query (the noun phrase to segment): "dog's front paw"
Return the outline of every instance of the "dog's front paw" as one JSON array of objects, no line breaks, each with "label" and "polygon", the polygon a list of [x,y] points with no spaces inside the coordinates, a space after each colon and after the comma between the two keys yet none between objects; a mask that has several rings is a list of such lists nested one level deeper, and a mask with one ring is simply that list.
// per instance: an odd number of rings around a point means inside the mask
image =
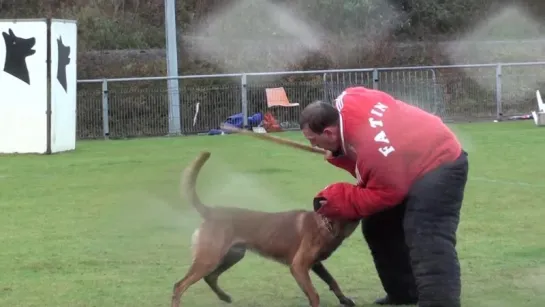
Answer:
[{"label": "dog's front paw", "polygon": [[356,306],[355,301],[347,297],[344,297],[339,300],[341,305],[341,306],[346,307],[352,307]]},{"label": "dog's front paw", "polygon": [[232,303],[232,298],[228,295],[224,293],[223,293],[219,295],[218,294],[219,299],[223,301],[224,302],[228,303]]}]

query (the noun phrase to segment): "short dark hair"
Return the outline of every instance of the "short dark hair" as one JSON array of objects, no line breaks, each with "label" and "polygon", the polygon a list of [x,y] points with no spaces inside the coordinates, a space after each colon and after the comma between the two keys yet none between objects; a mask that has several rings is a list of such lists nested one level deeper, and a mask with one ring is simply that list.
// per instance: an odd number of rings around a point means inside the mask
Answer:
[{"label": "short dark hair", "polygon": [[302,110],[300,117],[299,124],[301,130],[307,126],[313,132],[319,134],[323,133],[325,128],[331,126],[338,125],[339,121],[339,113],[337,109],[332,104],[322,101],[318,100],[311,103]]}]

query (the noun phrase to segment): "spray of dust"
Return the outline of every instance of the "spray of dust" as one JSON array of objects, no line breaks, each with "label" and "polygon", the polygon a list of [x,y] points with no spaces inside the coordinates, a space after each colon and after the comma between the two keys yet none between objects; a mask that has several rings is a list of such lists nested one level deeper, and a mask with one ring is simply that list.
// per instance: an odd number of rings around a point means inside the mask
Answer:
[{"label": "spray of dust", "polygon": [[219,66],[227,72],[247,72],[262,71],[262,67],[273,61],[274,66],[287,67],[304,58],[308,51],[315,51],[320,49],[322,44],[320,30],[316,25],[312,26],[299,14],[292,9],[278,4],[273,4],[265,0],[241,0],[214,13],[207,17],[205,21],[195,26],[189,35],[193,38],[189,41],[197,55]]},{"label": "spray of dust", "polygon": [[[517,6],[511,6],[505,8],[496,14],[478,24],[472,31],[467,33],[457,42],[449,44],[446,51],[453,63],[464,64],[529,62],[534,61],[545,60],[545,40],[524,40],[520,37],[540,37],[540,23],[527,14]],[[535,95],[535,91],[545,80],[545,71],[542,66],[526,66],[510,67],[504,66],[501,73],[502,81],[502,100],[507,103],[529,98]],[[479,84],[482,89],[494,92],[496,88],[495,68],[465,68],[466,74]]]},{"label": "spray of dust", "polygon": [[[232,167],[216,155],[211,158],[203,168],[197,182],[197,190],[204,203],[211,206],[230,206],[263,211],[277,211],[285,209],[286,205],[297,208],[298,204],[291,204],[293,200],[282,198],[282,193],[273,188],[278,185],[270,184],[264,177],[248,173],[244,173]],[[136,191],[131,197],[131,201],[120,208],[119,212],[109,219],[109,225],[104,226],[122,235],[133,235],[140,232],[146,235],[150,229],[171,229],[170,233],[175,233],[177,237],[185,237],[189,238],[193,230],[203,221],[194,208],[185,201],[179,191],[179,181],[171,186],[176,190],[166,195],[162,195],[153,191]],[[279,207],[281,203],[283,208]]]},{"label": "spray of dust", "polygon": [[461,130],[455,126],[449,125],[449,127],[457,137],[462,146],[462,147],[467,153],[471,153],[476,151],[476,147],[473,141],[472,142],[472,137],[467,133]]},{"label": "spray of dust", "polygon": [[522,278],[522,280],[516,280],[514,283],[521,287],[526,287],[534,289],[540,292],[541,295],[545,295],[545,267],[540,267],[536,268],[529,269],[526,273],[525,278]]},{"label": "spray of dust", "polygon": [[[479,23],[472,31],[467,33],[457,42],[451,43],[447,51],[453,63],[489,63],[491,58],[497,59],[507,63],[512,62],[535,61],[537,56],[543,55],[542,51],[545,46],[545,41],[537,40],[531,42],[537,43],[532,50],[528,50],[528,40],[521,39],[521,37],[540,37],[540,23],[516,6],[509,6]],[[523,45],[519,42],[525,42]]]},{"label": "spray of dust", "polygon": [[[294,64],[301,62],[311,53],[318,53],[335,63],[340,59],[344,62],[351,58],[358,57],[362,50],[375,49],[399,22],[400,13],[385,1],[379,0],[370,0],[363,4],[347,4],[339,6],[339,10],[348,10],[345,6],[354,5],[350,10],[362,12],[356,26],[346,29],[338,29],[338,25],[346,25],[343,12],[332,12],[326,16],[315,16],[293,2],[288,6],[273,3],[267,0],[240,0],[211,14],[199,24],[194,25],[193,29],[186,33],[189,37],[185,40],[189,50],[194,50],[194,56],[201,57],[230,73],[249,72],[261,72],[272,66],[276,70],[288,69]],[[369,8],[373,8],[373,12],[369,13]],[[363,37],[357,33],[366,33]]]},{"label": "spray of dust", "polygon": [[538,297],[542,300],[545,298],[545,267],[542,266],[537,268],[533,268],[528,271],[525,277],[520,280],[515,280],[515,284],[524,289],[531,289],[532,293],[531,295]]},{"label": "spray of dust", "polygon": [[[218,159],[208,170],[203,169],[202,176],[199,180],[197,190],[203,202],[212,206],[216,205],[221,206],[232,206],[236,207],[262,211],[276,211],[284,209],[278,205],[284,206],[292,201],[282,197],[282,191],[276,190],[278,185],[267,181],[266,177],[255,174],[242,172],[234,169],[228,164]],[[223,174],[218,177],[218,173]]]}]

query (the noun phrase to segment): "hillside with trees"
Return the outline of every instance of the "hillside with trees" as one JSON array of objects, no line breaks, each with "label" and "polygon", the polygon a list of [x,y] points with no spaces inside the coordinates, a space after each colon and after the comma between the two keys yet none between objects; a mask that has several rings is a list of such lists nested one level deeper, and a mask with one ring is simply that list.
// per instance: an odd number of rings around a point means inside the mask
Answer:
[{"label": "hillside with trees", "polygon": [[[545,61],[545,29],[542,20],[545,4],[542,0],[232,0],[177,0],[176,5],[179,69],[181,75],[347,68],[374,68],[379,67],[537,61]],[[166,75],[164,15],[164,0],[0,0],[0,19],[53,17],[78,20],[78,79],[160,76]],[[144,81],[140,82],[109,82],[108,92],[103,91],[100,83],[78,85],[78,134],[80,138],[103,137],[102,106],[103,98],[108,97],[110,137],[168,134],[168,95],[165,81]],[[380,88],[396,94],[426,96],[429,103],[441,103],[447,113],[464,119],[496,116],[495,69],[461,69],[423,70],[405,76],[403,72],[393,80],[387,80],[388,73],[381,79]],[[184,79],[180,84],[180,119],[184,133],[202,132],[216,127],[230,115],[240,112],[242,87],[238,78],[208,78],[196,80]],[[266,111],[264,87],[284,86],[290,98],[303,104],[324,97],[324,83],[322,76],[292,75],[264,80],[253,78],[246,91],[250,113]],[[539,66],[523,70],[504,71],[503,99],[506,112],[519,113],[525,111],[532,102],[531,92],[545,80],[545,74]],[[371,73],[345,76],[359,78],[359,84],[372,85]],[[198,103],[201,108],[201,120],[191,125]],[[341,87],[349,85],[343,81],[332,86]],[[222,14],[228,11],[232,14],[226,20]],[[274,15],[274,7],[284,8]],[[208,46],[206,54],[201,47]]]},{"label": "hillside with trees", "polygon": [[[318,52],[309,52],[293,69],[345,68],[402,65],[448,64],[452,61],[437,48],[436,42],[455,40],[474,28],[478,23],[510,4],[515,4],[522,10],[539,21],[545,6],[545,2],[536,0],[514,1],[480,0],[452,0],[448,1],[426,0],[343,0],[278,0],[269,2],[285,5],[304,15],[327,32],[328,44]],[[0,0],[0,18],[28,18],[47,17],[77,19],[79,23],[79,78],[144,76],[164,74],[164,32],[164,8],[162,0]],[[180,66],[182,74],[221,73],[223,69],[191,53],[191,39],[183,34],[190,32],[193,26],[206,21],[214,12],[235,4],[236,0],[179,0],[176,4]],[[355,46],[357,55],[344,59],[327,58],[328,49],[341,49],[348,43]],[[495,33],[491,39],[530,39],[536,34],[521,30],[522,33]],[[381,28],[391,29],[378,41],[373,41],[373,47],[369,48],[368,37]],[[280,69],[262,58],[262,71]],[[260,40],[270,39],[265,35],[253,39],[253,45],[260,46]],[[384,16],[384,11],[395,12],[396,16]],[[257,6],[261,0],[254,0]]]}]

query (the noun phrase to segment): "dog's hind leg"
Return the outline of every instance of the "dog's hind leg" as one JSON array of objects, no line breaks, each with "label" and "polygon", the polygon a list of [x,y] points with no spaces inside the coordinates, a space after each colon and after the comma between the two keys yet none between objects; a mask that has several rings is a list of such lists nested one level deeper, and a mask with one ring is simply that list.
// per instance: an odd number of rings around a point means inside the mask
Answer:
[{"label": "dog's hind leg", "polygon": [[244,258],[246,252],[246,248],[244,244],[236,244],[232,246],[223,258],[219,266],[212,272],[205,277],[204,278],[205,281],[216,294],[220,300],[225,301],[223,302],[231,303],[232,301],[231,297],[221,289],[218,285],[218,279],[221,274],[228,270],[237,263]]},{"label": "dog's hind leg", "polygon": [[343,306],[351,307],[355,306],[355,302],[351,299],[345,296],[341,289],[336,281],[321,262],[316,262],[312,267],[312,271],[329,286],[330,290],[334,293],[339,300],[340,304]]},{"label": "dog's hind leg", "polygon": [[222,233],[223,229],[218,229],[201,227],[201,231],[194,234],[193,239],[194,259],[192,264],[184,278],[175,283],[173,290],[171,306],[174,307],[179,307],[182,294],[192,285],[207,275],[217,267],[228,250],[230,245],[230,241],[227,234]]}]

